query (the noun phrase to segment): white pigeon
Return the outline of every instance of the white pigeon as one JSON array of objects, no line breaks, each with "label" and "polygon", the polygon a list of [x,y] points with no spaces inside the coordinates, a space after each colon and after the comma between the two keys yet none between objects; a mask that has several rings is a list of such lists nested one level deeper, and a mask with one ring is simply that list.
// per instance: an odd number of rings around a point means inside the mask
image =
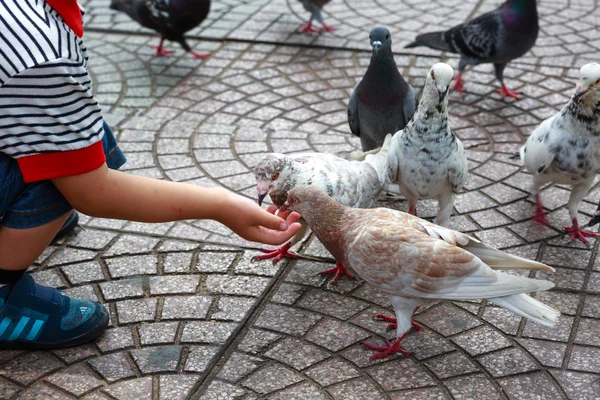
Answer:
[{"label": "white pigeon", "polygon": [[486,299],[490,302],[546,326],[556,325],[560,315],[558,311],[532,298],[524,293],[547,290],[555,286],[552,282],[501,273],[495,270],[528,269],[554,271],[551,267],[502,252],[486,245],[467,235],[438,226],[403,212],[385,208],[359,209],[344,207],[315,187],[304,185],[292,189],[282,209],[298,212],[332,255],[366,281],[388,295],[395,312],[397,323],[396,339],[383,347],[365,344],[367,348],[378,351],[372,358],[382,358],[395,352],[410,355],[399,345],[413,325],[412,316],[416,309],[434,300],[463,300]]},{"label": "white pigeon", "polygon": [[577,216],[579,205],[592,185],[596,175],[600,172],[600,64],[590,63],[581,67],[575,94],[561,111],[544,121],[534,130],[520,150],[520,156],[527,170],[533,174],[532,194],[535,198],[536,204],[533,219],[547,226],[547,221],[540,198],[540,187],[549,182],[568,185],[572,187],[567,207],[572,221],[572,226],[563,229],[571,233],[570,240],[578,239],[588,245],[587,237],[596,237],[595,233],[584,231],[579,227]]},{"label": "white pigeon", "polygon": [[405,128],[394,135],[388,154],[388,178],[391,183],[398,183],[403,194],[408,199],[409,213],[416,215],[416,200],[434,198],[439,201],[439,210],[434,222],[440,225],[448,225],[456,195],[462,188],[468,177],[468,163],[462,143],[454,134],[449,126],[447,109],[448,103],[447,95],[453,76],[453,69],[445,63],[436,63],[430,68],[417,110],[412,119]]},{"label": "white pigeon", "polygon": [[[274,205],[281,207],[286,201],[289,190],[299,185],[313,185],[319,188],[339,202],[347,206],[363,208],[370,207],[378,197],[384,185],[387,165],[387,154],[392,138],[390,133],[385,139],[383,146],[378,153],[367,155],[363,162],[346,160],[331,154],[321,153],[303,153],[292,155],[273,153],[262,158],[254,168],[259,206],[268,193]],[[295,254],[287,251],[295,244],[303,239],[309,231],[305,222],[300,219],[302,227],[292,239],[281,247],[274,250],[262,249],[267,254],[254,257],[258,260],[272,258],[275,264],[284,257],[295,258]],[[337,281],[342,274],[352,277],[338,261],[335,268],[323,272],[323,274],[335,274],[333,281]]]}]

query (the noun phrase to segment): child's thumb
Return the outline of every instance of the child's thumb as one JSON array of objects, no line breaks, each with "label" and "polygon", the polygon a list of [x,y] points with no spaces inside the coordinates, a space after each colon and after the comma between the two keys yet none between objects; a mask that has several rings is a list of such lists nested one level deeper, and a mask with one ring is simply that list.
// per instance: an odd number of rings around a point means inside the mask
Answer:
[{"label": "child's thumb", "polygon": [[284,231],[288,230],[288,223],[280,217],[274,215],[267,212],[263,212],[262,215],[261,221],[259,221],[259,224],[267,228],[275,230]]}]

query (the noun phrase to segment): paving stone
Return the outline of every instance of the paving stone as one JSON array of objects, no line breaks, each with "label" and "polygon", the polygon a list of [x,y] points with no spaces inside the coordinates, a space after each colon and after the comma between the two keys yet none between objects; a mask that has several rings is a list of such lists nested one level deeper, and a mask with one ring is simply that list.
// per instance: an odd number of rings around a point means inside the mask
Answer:
[{"label": "paving stone", "polygon": [[117,300],[126,298],[139,297],[144,295],[143,285],[141,277],[134,277],[136,278],[121,279],[108,282],[101,282],[100,287],[102,294],[106,300]]},{"label": "paving stone", "polygon": [[369,333],[350,324],[345,323],[329,318],[321,320],[317,325],[310,330],[305,338],[314,343],[331,351],[336,352],[355,343],[362,341],[371,335]]},{"label": "paving stone", "polygon": [[473,327],[481,325],[477,318],[470,314],[464,311],[460,311],[453,306],[447,303],[443,303],[437,307],[422,314],[419,314],[416,318],[417,321],[422,323],[445,336],[449,336]]},{"label": "paving stone", "polygon": [[218,375],[219,378],[232,382],[236,382],[258,368],[264,363],[263,359],[235,352],[231,356],[229,360],[227,361]]},{"label": "paving stone", "polygon": [[250,329],[246,334],[242,340],[239,345],[239,349],[253,354],[257,354],[263,351],[272,343],[281,337],[281,335],[266,331],[257,329]]},{"label": "paving stone", "polygon": [[52,353],[64,362],[68,364],[72,364],[79,361],[96,355],[97,351],[95,347],[91,344],[87,344],[79,346],[61,349],[54,350]]},{"label": "paving stone", "polygon": [[544,366],[556,367],[560,367],[562,364],[566,349],[566,344],[551,342],[543,340],[527,339],[519,339],[519,341],[523,346],[532,355]]},{"label": "paving stone", "polygon": [[182,342],[191,343],[208,343],[223,344],[233,332],[237,325],[233,323],[210,321],[195,321],[193,322],[189,322],[185,325],[181,339]]},{"label": "paving stone", "polygon": [[218,302],[217,305],[218,310],[212,314],[212,319],[223,320],[242,321],[252,308],[256,301],[253,299],[238,297],[221,297]]},{"label": "paving stone", "polygon": [[597,362],[598,358],[600,355],[600,349],[596,348],[579,346],[573,346],[569,363],[569,368],[576,370],[589,372],[600,373],[600,367]]},{"label": "paving stone", "polygon": [[163,322],[159,323],[140,324],[138,328],[141,345],[158,344],[165,344],[174,343],[177,329],[178,327],[178,322]]},{"label": "paving stone", "polygon": [[419,365],[412,360],[407,358],[401,358],[393,361],[372,367],[367,369],[367,373],[373,377],[381,386],[386,392],[396,390],[427,386],[433,385],[435,382]]},{"label": "paving stone", "polygon": [[214,358],[218,351],[218,347],[210,346],[191,346],[187,360],[184,369],[185,371],[194,372],[205,372],[211,362]]},{"label": "paving stone", "polygon": [[160,372],[171,372],[176,371],[181,352],[181,346],[162,346],[160,347],[152,347],[141,349],[131,350],[131,354],[136,363],[143,374],[150,374]]},{"label": "paving stone", "polygon": [[213,298],[209,296],[175,296],[171,297],[167,297],[165,300],[162,313],[162,319],[166,320],[181,319],[200,319],[205,318],[212,303]]},{"label": "paving stone", "polygon": [[298,370],[302,370],[312,365],[329,357],[327,352],[305,342],[297,339],[287,338],[277,343],[277,345],[264,354],[267,357],[281,362]]},{"label": "paving stone", "polygon": [[216,380],[211,382],[206,391],[199,399],[206,400],[220,400],[224,398],[238,398],[246,393],[246,390],[240,387],[229,384],[221,381]]},{"label": "paving stone", "polygon": [[118,380],[135,376],[135,374],[123,353],[119,352],[96,358],[89,361],[89,363],[100,375],[102,377],[109,382],[113,382]]},{"label": "paving stone", "polygon": [[268,284],[269,280],[265,278],[245,276],[213,275],[209,275],[206,281],[206,287],[209,292],[219,294],[234,295],[257,296],[261,294]]},{"label": "paving stone", "polygon": [[452,341],[460,346],[473,356],[510,346],[510,342],[498,332],[486,326],[483,326],[461,334],[452,338]]},{"label": "paving stone", "polygon": [[537,365],[526,353],[519,349],[515,348],[509,348],[483,356],[478,361],[495,377],[497,377],[522,373],[528,372],[537,369]]},{"label": "paving stone", "polygon": [[519,375],[498,381],[503,388],[511,398],[519,399],[554,398],[556,399],[561,398],[561,394],[552,381],[548,376],[542,373],[535,373],[537,374]]},{"label": "paving stone", "polygon": [[116,327],[118,328],[108,329],[104,331],[104,332],[95,342],[99,349],[103,352],[108,352],[116,350],[119,350],[134,346],[133,335],[129,327]]},{"label": "paving stone", "polygon": [[40,383],[36,383],[23,392],[19,395],[19,399],[35,400],[40,399],[50,399],[54,400],[71,399],[75,399],[75,397],[69,396],[63,392],[59,390]]},{"label": "paving stone", "polygon": [[365,378],[362,378],[340,383],[327,389],[335,400],[356,400],[360,399],[371,400],[377,400],[382,398],[382,395],[375,385]]},{"label": "paving stone", "polygon": [[364,309],[368,306],[360,301],[347,298],[347,297],[328,292],[327,292],[314,289],[310,291],[298,301],[297,305],[304,308],[315,311],[322,312],[340,319],[347,319]]},{"label": "paving stone", "polygon": [[293,335],[304,335],[315,323],[319,321],[322,317],[313,313],[281,305],[269,304],[263,311],[256,321],[255,326]]},{"label": "paving stone", "polygon": [[171,254],[167,254],[164,261],[163,266],[165,273],[175,273],[188,272],[190,269],[192,258],[192,253],[173,253]]},{"label": "paving stone", "polygon": [[312,367],[305,371],[305,374],[323,386],[329,386],[333,384],[360,376],[360,372],[350,364],[339,359],[333,358],[324,361]]},{"label": "paving stone", "polygon": [[229,268],[237,256],[238,253],[228,252],[201,252],[199,255],[197,264],[196,265],[196,269],[201,272],[226,272]]},{"label": "paving stone", "polygon": [[600,382],[598,379],[599,375],[570,371],[551,371],[551,373],[565,391],[569,397],[575,399],[590,400],[598,398],[600,395]]},{"label": "paving stone", "polygon": [[157,261],[155,256],[148,255],[146,256],[129,256],[106,260],[110,273],[113,278],[138,275],[151,274],[155,274],[157,271]]},{"label": "paving stone", "polygon": [[156,306],[157,298],[145,298],[147,299],[131,300],[126,300],[117,303],[117,311],[119,323],[124,324],[135,322],[151,321],[154,320],[156,312]]},{"label": "paving stone", "polygon": [[178,294],[195,293],[200,277],[196,275],[174,275],[172,276],[158,276],[150,278],[150,291],[151,295],[172,294]]},{"label": "paving stone", "polygon": [[425,364],[438,378],[443,379],[478,371],[480,369],[467,357],[459,352],[454,352],[452,353],[429,359],[430,360],[425,361]]},{"label": "paving stone", "polygon": [[60,368],[64,366],[61,363],[53,357],[42,352],[32,352],[12,360],[4,364],[0,365],[0,376],[10,379],[22,385],[27,385],[35,381],[42,376]]},{"label": "paving stone", "polygon": [[59,387],[76,396],[80,396],[85,393],[95,388],[102,386],[103,382],[95,377],[91,371],[84,364],[79,364],[61,371],[50,376],[46,380]]},{"label": "paving stone", "polygon": [[74,284],[84,283],[96,281],[101,281],[105,279],[104,275],[100,266],[97,262],[84,262],[84,263],[68,265],[61,268],[71,283]]},{"label": "paving stone", "polygon": [[481,374],[464,377],[453,378],[453,379],[446,381],[446,387],[448,388],[454,399],[461,400],[471,399],[475,398],[480,399],[498,399],[502,398],[488,379]]},{"label": "paving stone", "polygon": [[199,378],[199,375],[164,375],[160,376],[159,387],[160,400],[183,400],[189,398],[188,395]]},{"label": "paving stone", "polygon": [[145,377],[143,378],[139,378],[113,384],[105,389],[106,392],[111,395],[120,400],[138,399],[143,400],[145,399],[152,400],[152,377]]}]

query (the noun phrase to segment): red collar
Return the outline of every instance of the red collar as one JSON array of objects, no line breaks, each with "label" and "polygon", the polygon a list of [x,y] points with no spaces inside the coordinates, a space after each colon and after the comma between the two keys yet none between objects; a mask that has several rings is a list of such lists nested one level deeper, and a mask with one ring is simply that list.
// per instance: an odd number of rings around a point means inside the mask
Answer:
[{"label": "red collar", "polygon": [[76,0],[45,0],[63,19],[66,23],[74,32],[80,39],[83,35],[83,23],[81,11],[79,6]]}]

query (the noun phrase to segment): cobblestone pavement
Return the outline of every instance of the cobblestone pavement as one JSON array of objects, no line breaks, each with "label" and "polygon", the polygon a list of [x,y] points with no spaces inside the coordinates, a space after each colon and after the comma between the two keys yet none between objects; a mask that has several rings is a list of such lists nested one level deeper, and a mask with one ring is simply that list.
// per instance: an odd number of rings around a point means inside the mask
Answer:
[{"label": "cobblestone pavement", "polygon": [[[541,2],[543,35],[530,56],[511,64],[506,71],[508,85],[525,93],[521,101],[500,101],[491,68],[481,66],[465,74],[467,93],[462,102],[452,94],[450,108],[452,126],[468,148],[471,178],[456,203],[452,225],[506,251],[554,265],[556,274],[532,273],[532,277],[553,279],[557,288],[536,297],[562,310],[560,325],[546,329],[484,302],[440,302],[422,310],[416,318],[426,329],[411,333],[403,343],[414,355],[371,362],[362,341],[379,342],[394,335],[372,316],[392,310],[386,298],[359,280],[342,279],[337,285],[318,275],[330,257],[317,240],[310,238],[299,247],[305,258],[273,265],[269,262],[250,263],[259,246],[236,238],[228,229],[210,221],[190,221],[152,225],[82,217],[78,233],[53,244],[32,268],[37,281],[63,289],[68,295],[101,300],[111,309],[111,327],[94,343],[71,349],[43,352],[4,351],[0,353],[0,398],[47,399],[257,399],[600,399],[600,261],[595,240],[590,247],[567,243],[560,229],[569,222],[565,205],[569,192],[562,186],[546,188],[541,195],[550,213],[551,228],[538,229],[528,219],[534,207],[527,194],[530,177],[510,158],[535,126],[562,106],[573,93],[579,64],[600,47],[592,15],[593,2]],[[86,35],[96,94],[129,160],[123,170],[136,174],[208,186],[219,185],[254,198],[252,167],[265,152],[340,152],[360,147],[347,128],[345,102],[368,64],[370,53],[361,51],[367,28],[381,20],[399,32],[421,30],[430,19],[446,27],[485,7],[473,2],[429,3],[407,1],[394,7],[381,2],[335,1],[327,7],[328,20],[340,28],[335,34],[307,39],[293,33],[305,15],[295,2],[231,1],[215,4],[209,20],[193,33],[205,39],[189,41],[199,50],[213,52],[209,59],[198,61],[178,50],[173,58],[153,58],[150,44],[157,42],[123,17],[106,10],[107,0],[83,1],[91,17]],[[395,59],[402,73],[418,89],[430,65],[440,59],[423,54],[401,54]],[[600,192],[597,184],[580,206],[582,223],[594,211]],[[417,209],[422,217],[433,217],[437,204],[424,200]],[[380,205],[406,210],[405,201],[383,199]],[[417,11],[432,6],[428,18]]]}]

